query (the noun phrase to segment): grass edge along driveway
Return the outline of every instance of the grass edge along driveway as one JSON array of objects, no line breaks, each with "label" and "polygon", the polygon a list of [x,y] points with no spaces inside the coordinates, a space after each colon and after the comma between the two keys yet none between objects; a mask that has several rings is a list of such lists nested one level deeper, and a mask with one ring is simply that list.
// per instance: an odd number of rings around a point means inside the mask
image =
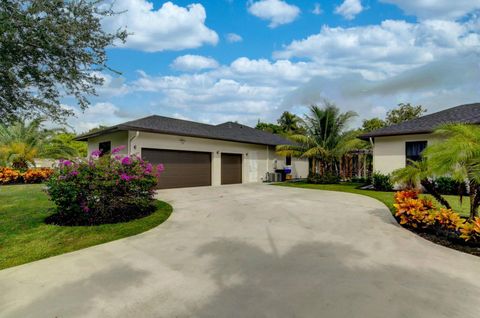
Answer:
[{"label": "grass edge along driveway", "polygon": [[[394,192],[388,192],[369,190],[364,190],[357,188],[363,185],[362,184],[354,183],[326,184],[311,184],[303,182],[292,182],[288,183],[276,183],[273,185],[280,186],[292,187],[321,190],[344,192],[358,194],[368,196],[378,200],[386,205],[393,214],[395,210],[393,206],[394,202]],[[469,217],[469,197],[464,197],[461,204],[459,197],[454,195],[446,195],[444,196],[451,205],[454,211],[465,217]],[[429,195],[423,195],[434,202],[437,207],[442,207],[434,198]]]},{"label": "grass edge along driveway", "polygon": [[95,226],[79,226],[69,227],[44,224],[44,219],[52,213],[53,203],[48,199],[48,195],[42,191],[44,185],[37,184],[29,185],[6,185],[0,186],[0,269],[6,268],[65,253],[130,236],[144,232],[164,222],[171,214],[172,208],[169,204],[161,201],[157,202],[157,210],[149,216],[139,219],[124,223],[110,224]]}]

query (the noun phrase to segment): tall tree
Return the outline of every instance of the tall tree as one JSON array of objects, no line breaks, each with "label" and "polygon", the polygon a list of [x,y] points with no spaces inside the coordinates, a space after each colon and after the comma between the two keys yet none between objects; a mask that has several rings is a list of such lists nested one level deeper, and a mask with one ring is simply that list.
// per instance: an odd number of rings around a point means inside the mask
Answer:
[{"label": "tall tree", "polygon": [[279,134],[283,133],[282,127],[278,125],[270,123],[262,122],[259,119],[255,127],[256,129],[268,132],[275,134]]},{"label": "tall tree", "polygon": [[12,125],[0,124],[0,165],[9,165],[19,169],[24,169],[35,164],[34,158],[66,158],[79,155],[77,150],[70,145],[64,143],[56,138],[59,132],[64,132],[63,129],[45,129],[42,125],[45,120],[42,118],[38,118],[29,122],[21,121],[16,122]]},{"label": "tall tree", "polygon": [[427,110],[421,105],[414,106],[409,103],[400,103],[397,108],[394,109],[387,112],[386,121],[387,125],[391,125],[398,124],[402,122],[421,117]]},{"label": "tall tree", "polygon": [[382,128],[386,126],[386,122],[383,120],[379,118],[370,118],[372,119],[367,119],[363,120],[362,125],[362,130],[364,133],[369,132]]},{"label": "tall tree", "polygon": [[285,111],[277,121],[277,122],[283,131],[287,134],[291,134],[300,133],[302,132],[301,121],[301,120],[298,116],[287,111]]},{"label": "tall tree", "polygon": [[293,135],[289,137],[296,144],[292,145],[279,145],[276,149],[278,154],[309,158],[310,160],[310,173],[316,173],[318,170],[330,173],[339,173],[338,163],[340,158],[346,153],[351,150],[359,147],[363,142],[356,138],[358,131],[346,131],[346,127],[353,117],[358,115],[354,112],[350,112],[341,113],[339,109],[332,103],[326,102],[322,108],[313,104],[310,108],[310,114],[305,117],[305,127],[306,131],[305,135]]},{"label": "tall tree", "polygon": [[458,124],[446,124],[435,130],[434,135],[438,137],[442,140],[429,146],[424,150],[423,155],[428,159],[429,167],[433,174],[441,176],[444,175],[449,175],[458,181],[463,182],[467,181],[469,185],[470,207],[470,220],[478,215],[478,209],[480,205],[480,127],[476,125]]},{"label": "tall tree", "polygon": [[101,18],[115,14],[111,8],[100,9],[101,0],[2,0],[0,7],[0,123],[11,123],[26,118],[34,118],[40,116],[47,116],[51,119],[58,121],[73,113],[60,105],[60,98],[65,95],[74,96],[81,109],[85,109],[89,104],[88,95],[96,95],[96,86],[101,85],[104,80],[97,73],[104,70],[111,70],[107,65],[106,47],[114,44],[116,40],[125,41],[127,34],[125,30],[119,30],[114,33],[108,33],[103,30],[101,24]]}]

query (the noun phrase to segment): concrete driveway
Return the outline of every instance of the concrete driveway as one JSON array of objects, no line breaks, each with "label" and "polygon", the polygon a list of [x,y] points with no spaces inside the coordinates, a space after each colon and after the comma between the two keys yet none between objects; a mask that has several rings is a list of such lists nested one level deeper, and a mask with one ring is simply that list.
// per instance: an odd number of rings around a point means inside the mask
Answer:
[{"label": "concrete driveway", "polygon": [[173,203],[174,213],[166,223],[144,234],[5,270],[0,271],[0,317],[355,317],[436,317],[480,317],[480,258],[475,257],[432,244],[397,226],[384,205],[370,198],[351,194],[260,185],[232,186],[166,190],[159,193],[159,197]]}]

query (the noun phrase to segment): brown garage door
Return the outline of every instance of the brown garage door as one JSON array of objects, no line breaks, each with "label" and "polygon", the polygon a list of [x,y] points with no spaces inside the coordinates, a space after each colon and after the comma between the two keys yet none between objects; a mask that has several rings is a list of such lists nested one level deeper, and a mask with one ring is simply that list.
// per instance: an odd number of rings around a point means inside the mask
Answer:
[{"label": "brown garage door", "polygon": [[242,183],[242,154],[230,154],[222,153],[221,158],[221,184],[233,184]]},{"label": "brown garage door", "polygon": [[142,158],[154,164],[163,163],[165,170],[161,174],[159,179],[158,188],[162,189],[173,188],[203,186],[207,186],[211,185],[211,154],[203,152],[193,152],[155,149],[148,149],[142,148]]}]

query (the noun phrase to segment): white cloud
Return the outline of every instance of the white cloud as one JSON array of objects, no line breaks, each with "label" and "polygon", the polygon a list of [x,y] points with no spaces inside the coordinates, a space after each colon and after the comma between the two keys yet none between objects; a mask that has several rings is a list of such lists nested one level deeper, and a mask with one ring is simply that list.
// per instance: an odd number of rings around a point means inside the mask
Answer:
[{"label": "white cloud", "polygon": [[270,21],[269,27],[274,28],[278,26],[283,24],[287,24],[293,22],[297,18],[300,13],[300,9],[296,5],[291,5],[281,0],[259,0],[261,1],[251,2],[248,8],[249,13],[262,19]]},{"label": "white cloud", "polygon": [[94,72],[95,75],[103,79],[103,85],[97,88],[97,93],[105,97],[109,97],[125,95],[129,92],[128,87],[125,82],[125,78],[118,76],[114,77],[110,74],[98,72]]},{"label": "white cloud", "polygon": [[319,3],[315,3],[314,6],[313,10],[312,11],[313,14],[318,15],[322,14],[323,12]]},{"label": "white cloud", "polygon": [[177,70],[186,71],[197,71],[205,69],[210,69],[217,68],[219,65],[215,59],[198,55],[184,55],[176,58],[171,65],[171,67]]},{"label": "white cloud", "polygon": [[215,45],[218,41],[218,36],[216,32],[208,28],[205,24],[206,16],[206,12],[204,8],[201,4],[191,4],[186,7],[177,6],[171,2],[166,2],[157,10],[154,9],[153,4],[147,0],[118,0],[114,1],[108,0],[114,4],[114,10],[124,13],[103,19],[104,28],[109,31],[114,31],[120,28],[127,28],[128,33],[133,33],[127,39],[126,44],[117,44],[121,47],[131,48],[149,52],[155,52],[169,50],[180,50],[199,47],[205,44],[210,44]]},{"label": "white cloud", "polygon": [[354,19],[356,15],[357,15],[362,12],[364,8],[363,7],[360,0],[344,0],[344,1],[341,5],[336,7],[335,9],[335,13],[342,15],[345,19],[350,20]]},{"label": "white cloud", "polygon": [[124,111],[112,103],[110,102],[98,102],[91,105],[83,111],[73,106],[63,104],[62,107],[74,111],[74,117],[69,118],[67,122],[69,126],[73,128],[78,133],[83,133],[93,128],[95,128],[101,125],[110,126],[133,119],[141,115],[137,113],[132,113]]},{"label": "white cloud", "polygon": [[379,0],[382,2],[395,5],[399,7],[408,14],[414,15],[426,19],[430,18],[439,19],[455,19],[463,16],[475,10],[480,9],[480,0],[404,0]]},{"label": "white cloud", "polygon": [[132,91],[147,92],[156,96],[156,102],[149,108],[153,113],[162,113],[167,115],[186,116],[203,122],[218,123],[228,120],[235,120],[254,125],[259,118],[273,120],[279,111],[278,107],[282,102],[283,96],[314,75],[322,74],[322,71],[305,62],[294,63],[286,60],[271,61],[264,59],[256,60],[242,57],[235,60],[229,65],[225,65],[213,70],[192,74],[182,74],[178,76],[153,76],[139,71],[140,76],[133,84]]},{"label": "white cloud", "polygon": [[312,103],[317,103],[325,99],[335,101],[342,110],[356,110],[362,117],[381,116],[401,102],[409,102],[426,106],[429,111],[433,112],[465,103],[478,102],[480,95],[480,87],[478,83],[480,76],[480,65],[477,54],[461,55],[454,58],[446,58],[426,64],[387,78],[378,80],[368,80],[357,74],[350,73],[336,78],[317,76],[287,94],[284,98],[281,108],[285,108]]},{"label": "white cloud", "polygon": [[339,27],[333,28],[326,26],[322,27],[320,33],[312,35],[302,40],[294,41],[288,45],[281,51],[273,53],[276,58],[287,59],[295,57],[309,59],[338,74],[349,72],[357,72],[370,79],[376,79],[394,75],[416,66],[422,65],[447,56],[454,56],[460,52],[478,52],[480,43],[479,26],[475,20],[463,23],[437,20],[429,20],[416,24],[403,21],[386,20],[379,25],[365,26],[346,28]]},{"label": "white cloud", "polygon": [[243,40],[243,38],[239,35],[235,33],[228,33],[226,36],[226,38],[227,42],[231,43],[242,42]]}]

